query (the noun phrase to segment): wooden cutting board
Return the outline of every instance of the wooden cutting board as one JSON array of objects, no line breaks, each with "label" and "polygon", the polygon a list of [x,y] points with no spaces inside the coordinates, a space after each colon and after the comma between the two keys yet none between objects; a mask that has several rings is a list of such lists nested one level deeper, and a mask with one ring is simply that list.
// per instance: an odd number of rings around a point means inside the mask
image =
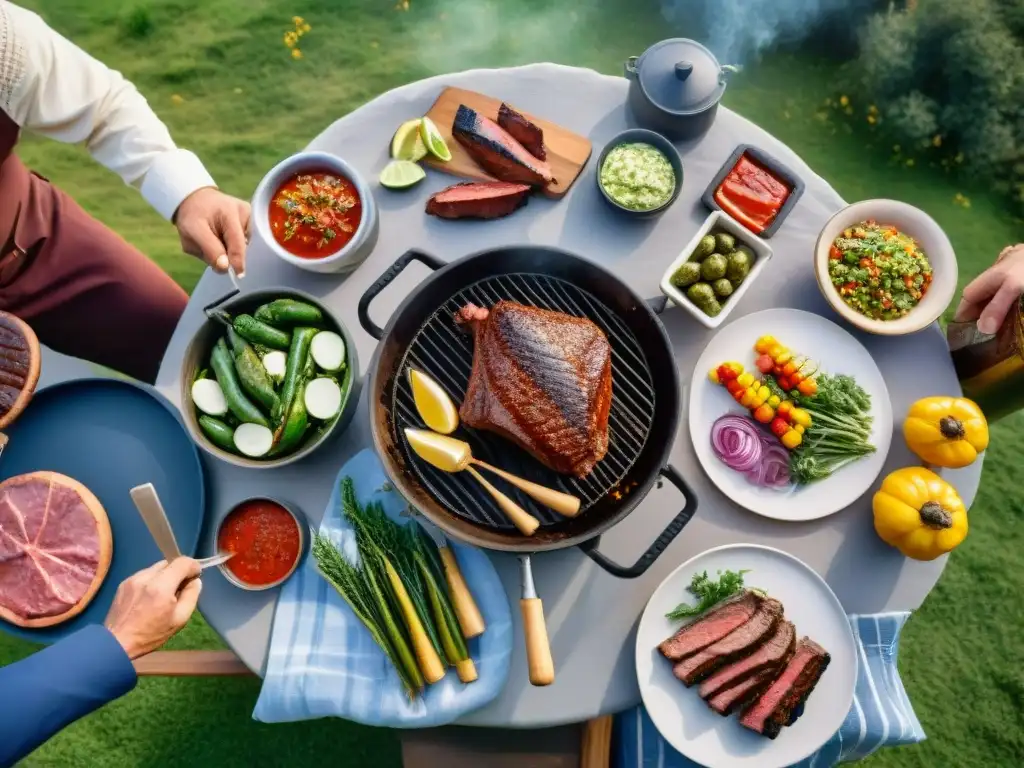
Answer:
[{"label": "wooden cutting board", "polygon": [[[458,88],[449,87],[444,89],[427,114],[437,126],[452,154],[452,159],[446,163],[430,156],[424,161],[431,166],[446,173],[478,180],[495,180],[481,168],[452,136],[452,125],[459,106],[464,104],[496,122],[499,107],[502,101],[476,92]],[[543,130],[548,162],[551,167],[555,182],[542,190],[545,195],[557,199],[565,195],[585,166],[592,152],[592,144],[588,139],[548,121],[523,112],[525,116]]]}]

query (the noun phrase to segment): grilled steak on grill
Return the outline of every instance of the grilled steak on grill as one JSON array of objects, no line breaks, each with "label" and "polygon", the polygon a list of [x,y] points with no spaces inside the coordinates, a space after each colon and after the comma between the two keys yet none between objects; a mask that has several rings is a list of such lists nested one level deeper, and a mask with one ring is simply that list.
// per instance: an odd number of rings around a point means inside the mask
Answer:
[{"label": "grilled steak on grill", "polygon": [[740,720],[741,724],[772,739],[778,735],[782,727],[790,724],[796,719],[792,717],[794,712],[806,699],[817,683],[830,661],[830,656],[824,648],[805,636],[800,640],[792,657],[782,672],[765,692],[745,711]]},{"label": "grilled steak on grill", "polygon": [[608,422],[612,396],[611,349],[603,330],[587,319],[502,300],[489,310],[468,304],[456,313],[456,323],[472,332],[474,339],[474,358],[468,386],[459,416],[468,427],[490,430],[518,444],[554,471],[584,477],[608,451]]},{"label": "grilled steak on grill", "polygon": [[452,219],[467,218],[490,219],[502,217],[512,213],[520,207],[526,205],[531,187],[526,184],[500,182],[466,182],[453,185],[432,195],[426,205],[426,212],[441,218]]},{"label": "grilled steak on grill", "polygon": [[519,142],[495,122],[464,105],[460,105],[453,123],[452,135],[481,167],[499,180],[541,186],[551,183],[553,179],[550,167],[546,162],[535,157]]},{"label": "grilled steak on grill", "polygon": [[783,606],[779,601],[772,599],[765,599],[756,612],[748,621],[726,636],[698,653],[679,662],[673,667],[673,674],[688,686],[699,682],[723,666],[745,654],[749,653],[772,635],[783,614]]},{"label": "grilled steak on grill", "polygon": [[791,622],[782,619],[778,624],[774,633],[767,641],[752,653],[724,667],[703,682],[699,690],[701,697],[708,699],[747,678],[765,670],[778,670],[788,658],[794,647],[796,638],[795,628]]},{"label": "grilled steak on grill", "polygon": [[543,132],[541,128],[529,120],[523,115],[503,102],[498,111],[498,125],[524,146],[532,155],[541,160],[546,160],[546,151],[543,141]]},{"label": "grilled steak on grill", "polygon": [[748,591],[737,598],[725,601],[714,607],[708,612],[682,628],[672,637],[661,643],[658,647],[660,652],[667,658],[673,661],[679,661],[715,643],[746,622],[753,616],[763,599],[754,592]]},{"label": "grilled steak on grill", "polygon": [[753,701],[770,685],[778,671],[777,666],[759,672],[732,686],[722,690],[707,700],[709,707],[719,714],[726,716],[742,708]]}]

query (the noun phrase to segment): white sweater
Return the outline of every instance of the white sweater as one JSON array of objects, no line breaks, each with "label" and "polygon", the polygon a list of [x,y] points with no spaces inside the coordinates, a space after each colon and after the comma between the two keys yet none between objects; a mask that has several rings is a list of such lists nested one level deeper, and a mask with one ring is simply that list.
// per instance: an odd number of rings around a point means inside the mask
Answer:
[{"label": "white sweater", "polygon": [[165,218],[171,219],[182,201],[198,188],[216,186],[196,154],[176,147],[168,131],[140,93],[119,73],[112,70],[51,29],[40,17],[5,0],[0,0],[0,107],[19,127],[67,143],[84,142],[93,158],[122,177],[125,182],[138,188],[146,200]]}]

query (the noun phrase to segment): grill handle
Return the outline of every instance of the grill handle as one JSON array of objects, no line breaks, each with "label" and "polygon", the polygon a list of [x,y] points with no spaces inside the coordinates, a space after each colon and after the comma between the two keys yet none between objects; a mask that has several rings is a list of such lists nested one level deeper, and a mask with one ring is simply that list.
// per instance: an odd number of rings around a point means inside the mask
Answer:
[{"label": "grill handle", "polygon": [[595,562],[609,573],[620,578],[636,578],[645,573],[692,518],[696,511],[698,501],[696,496],[673,466],[668,465],[658,472],[663,477],[669,480],[681,493],[685,500],[685,506],[674,518],[651,545],[632,566],[626,567],[610,560],[597,549],[601,538],[596,537],[580,544],[579,547]]},{"label": "grill handle", "polygon": [[372,301],[413,261],[419,261],[434,271],[445,266],[445,262],[427,253],[414,249],[410,249],[401,256],[367,289],[358,302],[358,317],[361,325],[366,332],[377,340],[381,340],[384,334],[384,330],[375,324],[369,316],[369,307]]}]

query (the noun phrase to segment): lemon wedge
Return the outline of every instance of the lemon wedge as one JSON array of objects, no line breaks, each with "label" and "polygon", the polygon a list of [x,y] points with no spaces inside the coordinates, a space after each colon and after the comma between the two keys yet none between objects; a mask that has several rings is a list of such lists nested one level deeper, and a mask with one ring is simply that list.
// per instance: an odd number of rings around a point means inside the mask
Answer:
[{"label": "lemon wedge", "polygon": [[409,379],[416,408],[423,422],[432,430],[441,434],[450,434],[458,427],[459,423],[458,411],[451,399],[439,384],[421,371],[414,369],[409,369]]}]

